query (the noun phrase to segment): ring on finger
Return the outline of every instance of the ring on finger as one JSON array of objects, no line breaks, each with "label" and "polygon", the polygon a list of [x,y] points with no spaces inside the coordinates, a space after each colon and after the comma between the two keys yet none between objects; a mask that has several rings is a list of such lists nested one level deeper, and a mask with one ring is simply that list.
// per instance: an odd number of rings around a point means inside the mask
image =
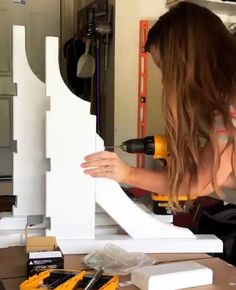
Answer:
[{"label": "ring on finger", "polygon": [[110,168],[110,166],[108,165],[103,166],[105,167],[105,172],[108,173]]}]

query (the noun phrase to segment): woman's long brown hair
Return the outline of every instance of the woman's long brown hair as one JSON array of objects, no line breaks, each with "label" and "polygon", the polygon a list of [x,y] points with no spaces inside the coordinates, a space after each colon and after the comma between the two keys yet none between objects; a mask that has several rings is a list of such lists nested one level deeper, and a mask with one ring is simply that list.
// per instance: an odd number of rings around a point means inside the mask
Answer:
[{"label": "woman's long brown hair", "polygon": [[[210,145],[213,162],[211,173],[211,178],[214,189],[218,195],[222,193],[217,181],[216,175],[219,168],[220,160],[214,128],[215,112],[222,114],[224,124],[228,131],[230,137],[228,143],[232,142],[235,150],[234,130],[230,114],[230,105],[235,98],[236,70],[236,45],[233,37],[219,18],[208,9],[189,2],[180,2],[161,17],[149,31],[145,49],[149,52],[152,45],[158,46],[160,53],[160,64],[162,72],[163,90],[163,110],[165,119],[166,135],[169,146],[170,159],[168,163],[169,191],[169,203],[174,210],[180,210],[178,195],[186,194],[191,199],[199,193],[187,192],[179,192],[180,187],[187,172],[189,178],[188,182],[189,188],[197,182],[199,164],[199,140],[202,139]],[[232,167],[235,172],[235,153],[232,157]]]}]

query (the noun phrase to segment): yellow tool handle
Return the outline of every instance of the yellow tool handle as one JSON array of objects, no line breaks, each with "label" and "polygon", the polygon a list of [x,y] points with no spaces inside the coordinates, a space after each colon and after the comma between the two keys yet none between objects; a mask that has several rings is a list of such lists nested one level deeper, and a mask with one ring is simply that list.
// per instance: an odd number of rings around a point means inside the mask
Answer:
[{"label": "yellow tool handle", "polygon": [[163,159],[167,159],[168,156],[168,152],[167,143],[165,136],[159,135],[155,136],[154,137],[154,144],[155,150],[154,155],[154,159],[158,159],[162,158]]}]

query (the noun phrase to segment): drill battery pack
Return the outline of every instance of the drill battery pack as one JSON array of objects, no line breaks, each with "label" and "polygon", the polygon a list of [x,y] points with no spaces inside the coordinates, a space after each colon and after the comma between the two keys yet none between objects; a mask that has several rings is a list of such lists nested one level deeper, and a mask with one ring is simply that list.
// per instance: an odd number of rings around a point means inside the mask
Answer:
[{"label": "drill battery pack", "polygon": [[[52,269],[42,272],[31,277],[20,285],[20,290],[32,290],[49,289],[64,290],[62,289],[70,290],[85,289],[90,284],[94,277],[94,273],[92,272],[83,271],[77,272],[79,271],[65,270],[55,269]],[[90,290],[114,290],[118,288],[118,276],[110,276],[103,274],[99,278]]]},{"label": "drill battery pack", "polygon": [[[169,200],[168,196],[160,194],[154,193],[151,194],[153,208],[153,212],[154,214],[163,215],[169,215],[174,214],[169,206],[168,201]],[[182,206],[188,199],[188,197],[184,195],[178,197],[179,202]]]}]

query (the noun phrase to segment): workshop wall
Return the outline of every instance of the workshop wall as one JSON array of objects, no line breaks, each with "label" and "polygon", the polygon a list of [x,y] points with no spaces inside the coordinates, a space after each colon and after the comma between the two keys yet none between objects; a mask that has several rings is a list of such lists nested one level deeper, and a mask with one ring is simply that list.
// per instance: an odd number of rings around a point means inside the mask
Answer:
[{"label": "workshop wall", "polygon": [[[121,144],[124,140],[137,137],[138,84],[138,60],[139,38],[139,20],[150,20],[154,21],[158,19],[160,15],[166,11],[164,0],[131,0],[129,1],[116,1],[115,6],[116,10],[115,23],[115,99],[115,128],[114,144]],[[125,160],[132,165],[136,165],[136,156],[122,152],[118,148],[117,152],[122,159]],[[149,120],[150,124],[156,121],[157,116],[156,115],[154,121]],[[150,130],[150,126],[148,125],[148,130]]]}]

